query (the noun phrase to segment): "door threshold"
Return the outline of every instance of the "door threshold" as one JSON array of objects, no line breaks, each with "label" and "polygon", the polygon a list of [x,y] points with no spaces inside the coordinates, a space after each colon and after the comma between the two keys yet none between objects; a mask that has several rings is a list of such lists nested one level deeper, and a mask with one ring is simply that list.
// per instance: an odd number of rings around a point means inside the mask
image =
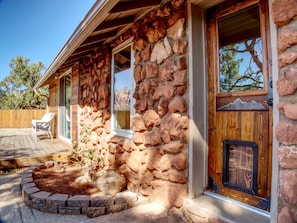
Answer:
[{"label": "door threshold", "polygon": [[241,222],[248,223],[253,223],[257,222],[266,223],[270,223],[270,213],[266,211],[259,209],[255,208],[237,201],[206,191],[205,193],[198,197],[194,198],[186,198],[183,203],[183,210],[185,217],[193,222],[212,222],[233,223],[237,223]]},{"label": "door threshold", "polygon": [[270,218],[270,212],[267,211],[250,205],[244,203],[221,195],[210,191],[204,191],[204,195],[206,195],[223,201],[240,207],[248,210],[252,212],[256,213],[265,217]]}]

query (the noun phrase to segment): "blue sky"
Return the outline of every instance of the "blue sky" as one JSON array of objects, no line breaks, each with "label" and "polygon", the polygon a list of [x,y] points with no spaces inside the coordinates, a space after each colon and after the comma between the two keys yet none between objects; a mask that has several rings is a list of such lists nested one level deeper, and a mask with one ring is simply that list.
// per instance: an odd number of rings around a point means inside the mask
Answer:
[{"label": "blue sky", "polygon": [[95,2],[95,0],[0,0],[0,80],[9,75],[11,69],[9,66],[10,61],[17,56],[20,56],[29,58],[31,63],[42,62],[47,69],[55,57],[83,18]]}]

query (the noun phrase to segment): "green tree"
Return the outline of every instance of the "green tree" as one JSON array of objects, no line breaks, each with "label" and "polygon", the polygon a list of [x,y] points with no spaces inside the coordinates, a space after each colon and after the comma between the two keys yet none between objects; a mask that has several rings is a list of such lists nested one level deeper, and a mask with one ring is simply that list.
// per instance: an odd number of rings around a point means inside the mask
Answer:
[{"label": "green tree", "polygon": [[261,38],[255,38],[251,39],[226,46],[220,47],[220,92],[229,92],[250,90],[254,90],[263,89],[262,59],[260,50],[261,46]]},{"label": "green tree", "polygon": [[44,66],[41,62],[28,64],[31,59],[18,56],[12,59],[9,65],[11,68],[10,75],[4,78],[0,83],[0,109],[28,109],[35,108],[39,109],[46,108],[48,90],[46,87],[42,88],[35,92],[33,88],[41,76],[41,72],[44,68]]}]

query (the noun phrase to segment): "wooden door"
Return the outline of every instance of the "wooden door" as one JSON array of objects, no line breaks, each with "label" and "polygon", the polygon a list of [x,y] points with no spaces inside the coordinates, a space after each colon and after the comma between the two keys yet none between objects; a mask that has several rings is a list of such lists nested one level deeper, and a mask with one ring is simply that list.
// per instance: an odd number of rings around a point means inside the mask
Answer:
[{"label": "wooden door", "polygon": [[251,0],[248,1],[240,1],[236,4],[227,1],[207,11],[208,27],[208,59],[209,63],[208,72],[208,134],[209,154],[208,167],[209,180],[208,189],[220,194],[263,209],[269,209],[269,200],[271,188],[272,124],[272,98],[270,92],[270,68],[268,64],[269,59],[268,23],[266,2]]}]

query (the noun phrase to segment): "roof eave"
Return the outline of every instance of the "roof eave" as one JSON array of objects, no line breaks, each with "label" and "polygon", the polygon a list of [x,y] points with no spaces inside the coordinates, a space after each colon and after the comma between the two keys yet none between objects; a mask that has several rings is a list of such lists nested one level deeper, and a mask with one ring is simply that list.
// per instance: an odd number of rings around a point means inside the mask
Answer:
[{"label": "roof eave", "polygon": [[80,45],[103,20],[107,17],[109,12],[120,0],[97,0],[80,23],[61,49],[44,74],[35,85],[33,89],[37,89],[47,84],[47,80],[51,78],[59,68],[67,59]]}]

